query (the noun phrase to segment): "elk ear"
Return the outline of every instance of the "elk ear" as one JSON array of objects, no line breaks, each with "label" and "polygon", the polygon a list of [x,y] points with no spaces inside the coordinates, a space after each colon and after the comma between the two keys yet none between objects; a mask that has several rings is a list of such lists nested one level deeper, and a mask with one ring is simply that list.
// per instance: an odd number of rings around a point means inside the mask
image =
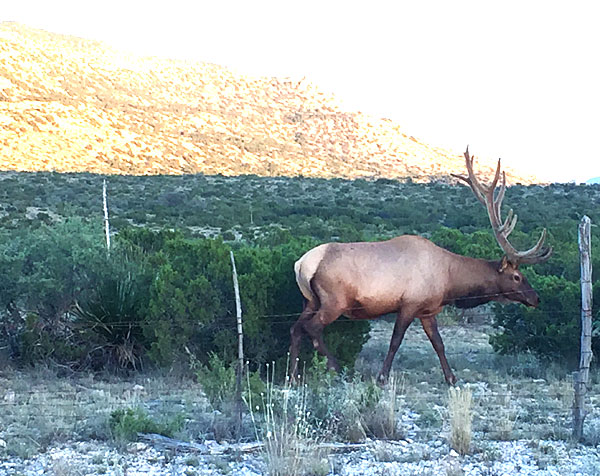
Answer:
[{"label": "elk ear", "polygon": [[500,273],[504,272],[509,265],[509,261],[507,257],[508,256],[503,256],[498,268],[498,272]]}]

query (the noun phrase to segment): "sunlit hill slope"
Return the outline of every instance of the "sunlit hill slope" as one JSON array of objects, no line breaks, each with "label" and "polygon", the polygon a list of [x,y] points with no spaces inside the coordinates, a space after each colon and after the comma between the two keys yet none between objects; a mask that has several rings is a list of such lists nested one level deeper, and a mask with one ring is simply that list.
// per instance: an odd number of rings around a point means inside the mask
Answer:
[{"label": "sunlit hill slope", "polygon": [[[106,174],[173,174],[196,173],[235,175],[246,174],[352,178],[363,177],[413,178],[420,181],[445,180],[450,173],[462,173],[464,165],[462,156],[417,140],[392,121],[342,110],[336,100],[309,82],[244,76],[217,65],[132,56],[113,49],[102,43],[35,30],[13,23],[1,23],[0,28],[0,170],[77,172],[84,171]],[[531,183],[536,179],[508,169],[509,182]],[[490,174],[494,163],[481,160],[482,173]]]}]

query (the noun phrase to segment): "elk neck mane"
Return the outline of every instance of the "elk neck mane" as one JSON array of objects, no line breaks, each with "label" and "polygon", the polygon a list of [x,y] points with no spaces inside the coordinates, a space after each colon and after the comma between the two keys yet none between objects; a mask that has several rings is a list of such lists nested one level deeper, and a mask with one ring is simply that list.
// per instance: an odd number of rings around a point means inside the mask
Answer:
[{"label": "elk neck mane", "polygon": [[497,283],[497,277],[500,261],[490,260],[486,260],[459,255],[452,253],[452,258],[448,264],[449,287],[443,304],[450,304],[460,308],[470,308],[478,306],[494,300],[498,297],[500,290]]}]

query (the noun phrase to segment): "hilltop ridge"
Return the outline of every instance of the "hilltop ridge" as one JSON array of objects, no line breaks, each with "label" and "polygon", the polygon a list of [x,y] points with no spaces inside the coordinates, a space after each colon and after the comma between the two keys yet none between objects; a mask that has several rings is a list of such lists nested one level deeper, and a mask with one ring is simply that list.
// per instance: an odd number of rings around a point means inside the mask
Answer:
[{"label": "hilltop ridge", "polygon": [[[78,172],[139,175],[203,173],[207,174],[362,178],[410,178],[417,181],[448,180],[449,174],[464,172],[464,160],[461,155],[428,144],[410,135],[391,120],[374,118],[361,113],[343,111],[333,95],[325,93],[309,81],[245,76],[214,64],[136,56],[119,51],[100,42],[46,32],[11,23],[1,23],[0,30],[0,170]],[[509,183],[536,183],[536,177],[506,168]],[[490,175],[495,165],[494,161],[480,160],[477,167],[483,175]]]}]

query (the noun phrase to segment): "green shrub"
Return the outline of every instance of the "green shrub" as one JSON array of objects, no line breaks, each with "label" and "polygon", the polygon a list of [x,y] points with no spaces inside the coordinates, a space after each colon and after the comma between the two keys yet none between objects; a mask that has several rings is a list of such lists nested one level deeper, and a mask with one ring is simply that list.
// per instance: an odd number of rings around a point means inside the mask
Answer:
[{"label": "green shrub", "polygon": [[31,312],[26,315],[23,327],[20,332],[19,337],[19,352],[20,362],[29,365],[33,365],[39,362],[56,362],[64,365],[77,366],[85,358],[86,352],[86,347],[79,345],[70,329],[63,326],[57,329],[53,328],[42,320],[38,314]]},{"label": "green shrub", "polygon": [[[204,364],[208,362],[210,354],[227,355],[236,347],[237,339],[231,265],[228,246],[220,240],[202,239],[188,239],[178,234],[154,236],[147,229],[139,232],[128,230],[123,237],[131,246],[142,249],[149,269],[154,269],[155,274],[149,285],[148,311],[142,324],[150,358],[160,365],[169,365],[181,360],[187,349]],[[240,245],[234,252],[238,274],[243,313],[244,342],[246,358],[252,361],[255,370],[264,362],[277,361],[279,368],[283,369],[290,341],[289,330],[302,309],[302,297],[296,286],[293,269],[294,263],[306,250],[316,244],[310,240],[297,240],[289,238],[289,242],[270,247]],[[347,325],[343,318],[325,330],[325,341],[342,365],[350,369],[368,336],[369,326],[367,322],[353,322]],[[310,358],[306,346],[301,358]]]},{"label": "green shrub", "polygon": [[228,230],[224,232],[221,235],[224,241],[235,241],[235,235],[232,230]]},{"label": "green shrub", "polygon": [[[490,342],[497,352],[515,354],[523,352],[531,352],[543,358],[562,359],[572,363],[576,362],[579,358],[580,318],[580,291],[578,283],[571,282],[564,278],[556,276],[543,276],[530,269],[524,271],[532,286],[539,294],[541,302],[538,308],[528,308],[524,306],[513,304],[505,306],[495,305],[496,313],[495,325],[502,329],[500,333],[490,336]],[[594,338],[594,342],[597,348],[598,340]]]},{"label": "green shrub", "polygon": [[210,352],[225,354],[227,350],[234,348],[235,338],[234,318],[231,316],[234,305],[229,248],[219,240],[200,239],[192,240],[176,237],[172,239],[166,239],[159,251],[148,260],[155,266],[155,276],[149,288],[150,295],[147,315],[144,321],[144,336],[150,343],[149,355],[156,362],[162,365],[170,365],[179,360],[185,353],[186,348],[205,362]]},{"label": "green shrub", "polygon": [[222,408],[223,404],[232,401],[235,395],[236,379],[235,369],[233,365],[226,364],[215,352],[209,354],[208,364],[204,365],[199,363],[194,364],[197,379],[210,402],[216,408]]},{"label": "green shrub", "polygon": [[109,419],[109,426],[113,438],[117,441],[132,441],[136,439],[138,433],[149,433],[157,434],[169,437],[173,437],[175,433],[183,428],[184,420],[183,415],[179,414],[173,417],[160,420],[156,420],[150,417],[146,411],[139,407],[137,408],[119,409],[112,412]]},{"label": "green shrub", "polygon": [[[220,410],[229,409],[234,403],[236,392],[236,363],[228,364],[215,353],[211,353],[207,365],[202,364],[193,357],[191,359],[191,366],[195,372],[197,380],[200,384],[209,401],[213,407]],[[266,383],[261,379],[259,370],[252,372],[246,363],[244,380],[242,387],[242,397],[247,405],[253,404],[253,411],[264,411],[264,397],[266,390]]]},{"label": "green shrub", "polygon": [[[70,311],[74,302],[94,287],[106,253],[102,239],[102,229],[99,223],[88,224],[78,219],[70,219],[51,226],[41,225],[34,230],[20,230],[9,234],[0,232],[0,272],[3,277],[0,283],[0,317],[10,344],[13,356],[25,364],[52,358],[53,362],[72,364],[85,354],[85,349],[81,347],[71,326]],[[28,316],[25,320],[20,316]]]}]

